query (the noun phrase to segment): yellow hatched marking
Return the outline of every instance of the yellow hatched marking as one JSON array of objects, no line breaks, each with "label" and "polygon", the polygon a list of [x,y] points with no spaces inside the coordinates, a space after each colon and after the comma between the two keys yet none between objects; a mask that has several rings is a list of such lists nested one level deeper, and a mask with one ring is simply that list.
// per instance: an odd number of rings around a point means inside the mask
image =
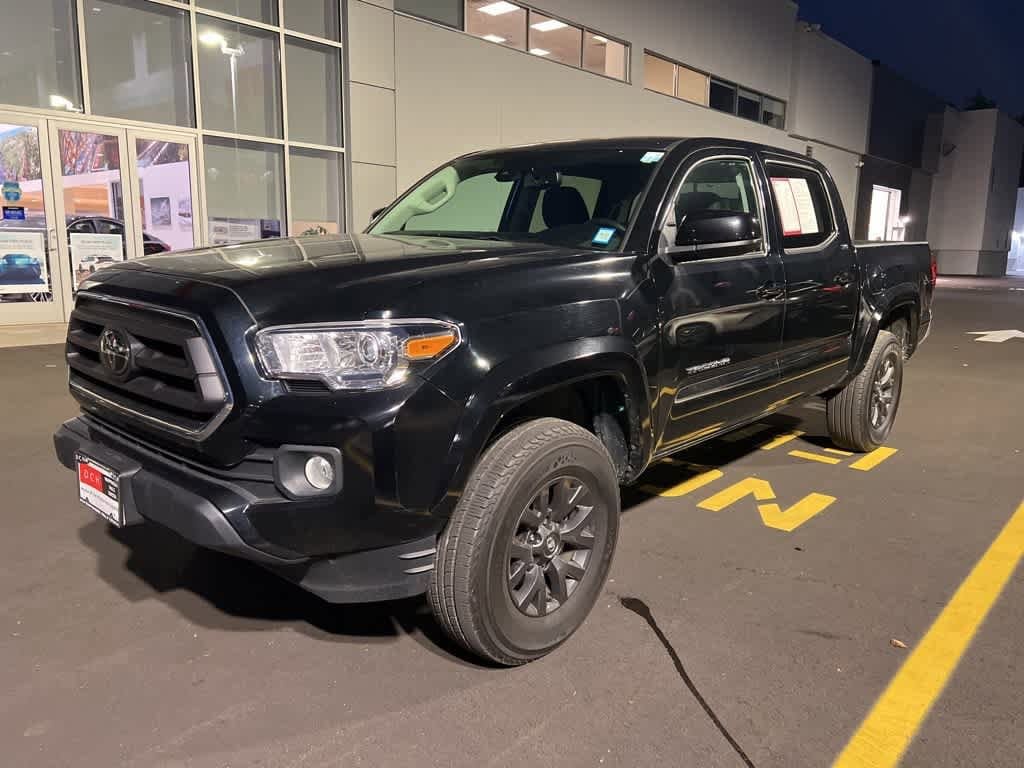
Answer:
[{"label": "yellow hatched marking", "polygon": [[718,470],[709,470],[671,488],[667,489],[662,489],[649,485],[643,485],[640,489],[646,493],[667,498],[674,498],[686,495],[719,479],[724,476],[724,473]]},{"label": "yellow hatched marking", "polygon": [[833,448],[824,448],[825,452],[840,456],[849,457],[854,455],[854,453],[847,451],[837,449]]},{"label": "yellow hatched marking", "polygon": [[898,452],[898,449],[886,447],[881,447],[863,456],[863,457],[849,466],[852,469],[863,471],[869,471],[877,466]]},{"label": "yellow hatched marking", "polygon": [[789,452],[789,455],[794,457],[825,464],[833,465],[841,463],[840,459],[834,458],[800,450],[794,450]]},{"label": "yellow hatched marking", "polygon": [[778,504],[760,504],[758,508],[764,525],[768,527],[786,532],[792,531],[823,511],[836,501],[835,497],[817,493],[811,493],[785,510],[781,509]]},{"label": "yellow hatched marking", "polygon": [[788,443],[804,434],[804,431],[794,431],[777,436],[777,437],[772,440],[760,446],[761,450],[772,450]]},{"label": "yellow hatched marking", "polygon": [[1017,568],[1024,553],[1024,503],[1021,504],[961,585],[891,681],[835,762],[832,768],[892,768],[896,766],[947,683],[989,612]]}]

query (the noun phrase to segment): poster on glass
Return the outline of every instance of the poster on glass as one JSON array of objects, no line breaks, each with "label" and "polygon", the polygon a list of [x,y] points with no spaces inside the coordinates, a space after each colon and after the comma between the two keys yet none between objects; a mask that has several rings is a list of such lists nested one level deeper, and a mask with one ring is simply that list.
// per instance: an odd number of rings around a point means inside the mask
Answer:
[{"label": "poster on glass", "polygon": [[44,232],[24,230],[0,230],[0,294],[42,293],[49,290],[46,262]]},{"label": "poster on glass", "polygon": [[72,233],[69,237],[74,284],[76,289],[97,270],[115,263],[126,260],[121,236],[114,234],[96,234]]}]

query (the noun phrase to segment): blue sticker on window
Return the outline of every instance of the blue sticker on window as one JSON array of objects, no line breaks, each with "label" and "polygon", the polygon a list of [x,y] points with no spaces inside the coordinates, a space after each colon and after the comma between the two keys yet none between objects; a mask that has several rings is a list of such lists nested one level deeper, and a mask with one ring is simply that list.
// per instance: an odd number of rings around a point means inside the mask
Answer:
[{"label": "blue sticker on window", "polygon": [[664,156],[665,152],[652,151],[644,154],[641,159],[641,162],[647,164],[651,164],[659,162]]},{"label": "blue sticker on window", "polygon": [[593,238],[592,243],[598,245],[608,245],[615,235],[616,231],[614,228],[608,227],[604,227],[599,229]]}]

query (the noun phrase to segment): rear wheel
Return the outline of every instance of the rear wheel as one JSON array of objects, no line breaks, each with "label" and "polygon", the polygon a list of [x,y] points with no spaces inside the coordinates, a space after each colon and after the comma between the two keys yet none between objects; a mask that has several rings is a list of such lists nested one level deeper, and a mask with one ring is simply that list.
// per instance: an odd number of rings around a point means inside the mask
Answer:
[{"label": "rear wheel", "polygon": [[911,350],[911,346],[910,327],[908,321],[904,319],[898,319],[890,325],[889,330],[896,338],[900,346],[902,357],[905,362],[910,358]]},{"label": "rear wheel", "polygon": [[618,534],[619,498],[616,472],[605,448],[593,434],[570,422],[545,417],[519,426],[491,445],[477,465],[440,541],[429,593],[431,608],[446,632],[465,649],[501,665],[518,665],[543,656],[565,641],[584,621],[600,593],[607,576]]},{"label": "rear wheel", "polygon": [[891,431],[899,405],[902,388],[903,353],[897,338],[889,331],[879,331],[869,359],[860,374],[827,402],[826,414],[831,439],[840,447],[863,452],[871,451],[883,444]]}]

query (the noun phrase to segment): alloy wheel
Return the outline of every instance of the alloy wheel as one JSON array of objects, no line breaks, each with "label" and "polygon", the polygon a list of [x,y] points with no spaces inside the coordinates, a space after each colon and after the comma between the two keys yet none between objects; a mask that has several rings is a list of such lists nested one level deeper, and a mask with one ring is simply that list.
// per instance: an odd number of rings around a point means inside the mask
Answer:
[{"label": "alloy wheel", "polygon": [[585,577],[595,547],[597,514],[595,497],[585,483],[574,477],[560,477],[545,483],[522,513],[514,531],[508,554],[508,590],[513,602],[522,613],[534,617],[543,617],[564,606]]}]

